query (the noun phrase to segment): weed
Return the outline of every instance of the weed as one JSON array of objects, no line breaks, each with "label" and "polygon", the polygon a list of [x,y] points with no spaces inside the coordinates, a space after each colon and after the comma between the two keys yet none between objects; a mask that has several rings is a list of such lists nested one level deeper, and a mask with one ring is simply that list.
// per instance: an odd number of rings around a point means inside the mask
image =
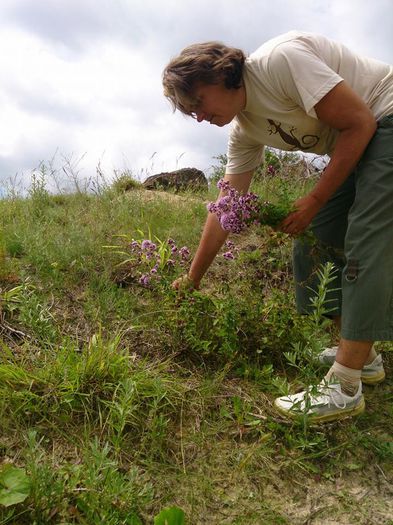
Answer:
[{"label": "weed", "polygon": [[43,523],[50,524],[58,523],[71,518],[72,522],[86,524],[95,523],[141,525],[140,511],[152,499],[152,488],[143,478],[143,474],[134,467],[122,473],[116,460],[111,457],[111,450],[108,444],[102,444],[95,438],[84,451],[80,463],[59,465],[47,458],[43,447],[45,440],[39,437],[36,431],[28,431],[27,442],[23,455],[26,463],[26,470],[30,479],[31,490],[23,512],[18,513],[15,509],[3,513],[4,524],[17,519],[19,524]]},{"label": "weed", "polygon": [[39,169],[33,172],[31,181],[31,185],[28,193],[29,193],[33,213],[37,216],[41,216],[44,211],[45,207],[49,204],[49,193],[47,189],[47,170],[45,164],[42,163],[39,168]]},{"label": "weed", "polygon": [[130,191],[141,188],[141,183],[134,178],[127,172],[123,172],[125,173],[118,174],[112,184],[111,189],[116,193],[122,193]]},{"label": "weed", "polygon": [[47,304],[45,299],[39,294],[35,287],[26,284],[18,287],[18,319],[36,339],[46,343],[53,343],[58,340],[59,336],[58,330],[53,316],[51,313],[51,306]]},{"label": "weed", "polygon": [[174,275],[179,274],[179,268],[184,272],[184,268],[190,257],[190,250],[185,246],[178,248],[175,242],[172,238],[161,240],[156,236],[153,237],[149,229],[147,238],[141,230],[138,230],[138,234],[143,237],[139,239],[129,238],[123,235],[122,239],[125,246],[106,246],[104,247],[119,255],[123,256],[122,261],[117,266],[122,267],[127,266],[127,270],[129,274],[138,276],[138,281],[142,286],[149,287],[160,282],[164,284],[168,284],[168,279],[173,279]]}]

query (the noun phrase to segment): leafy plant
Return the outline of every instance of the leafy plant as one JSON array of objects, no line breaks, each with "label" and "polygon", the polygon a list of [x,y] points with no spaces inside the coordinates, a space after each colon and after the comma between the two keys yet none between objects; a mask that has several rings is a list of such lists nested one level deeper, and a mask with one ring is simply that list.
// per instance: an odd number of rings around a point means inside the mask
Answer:
[{"label": "leafy plant", "polygon": [[171,508],[166,508],[161,511],[154,519],[154,525],[185,525],[185,518],[184,511],[177,507],[169,507]]},{"label": "leafy plant", "polygon": [[70,507],[74,508],[73,515],[78,518],[77,523],[103,523],[111,525],[117,525],[121,523],[129,525],[142,525],[138,510],[151,500],[152,494],[152,487],[146,483],[138,469],[130,467],[125,473],[120,467],[118,463],[111,455],[110,445],[101,443],[95,438],[83,452],[80,462],[73,464],[54,465],[45,455],[43,438],[39,438],[36,431],[29,431],[28,436],[26,455],[26,467],[29,472],[31,483],[31,489],[30,498],[31,506],[29,510],[30,523],[56,523],[63,518],[67,519]]},{"label": "leafy plant", "polygon": [[11,314],[16,311],[23,302],[27,287],[23,285],[19,285],[8,290],[2,291],[0,288],[0,310],[6,311],[7,313]]},{"label": "leafy plant", "polygon": [[0,467],[0,505],[7,507],[23,502],[29,496],[31,485],[30,479],[27,475],[24,469],[16,467],[10,464],[5,464]]},{"label": "leafy plant", "polygon": [[111,187],[114,191],[118,193],[122,193],[138,189],[142,187],[141,183],[134,178],[131,173],[127,171],[116,175],[116,177]]},{"label": "leafy plant", "polygon": [[148,287],[162,280],[165,282],[167,277],[173,275],[177,268],[184,268],[189,259],[190,255],[189,249],[185,246],[178,248],[175,241],[171,238],[165,240],[161,240],[156,236],[152,237],[150,230],[147,239],[142,231],[138,230],[138,232],[143,237],[139,239],[129,238],[126,236],[121,236],[126,246],[104,246],[115,253],[126,257],[117,266],[123,266],[128,265],[135,271],[138,278],[138,283],[145,287]]}]

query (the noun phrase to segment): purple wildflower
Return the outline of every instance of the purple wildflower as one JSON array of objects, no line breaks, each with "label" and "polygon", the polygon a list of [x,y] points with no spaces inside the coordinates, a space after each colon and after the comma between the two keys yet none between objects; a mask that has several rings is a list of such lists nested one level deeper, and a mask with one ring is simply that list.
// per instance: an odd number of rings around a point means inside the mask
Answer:
[{"label": "purple wildflower", "polygon": [[208,212],[212,213],[216,213],[217,208],[215,203],[214,202],[210,202],[207,204],[207,208]]},{"label": "purple wildflower", "polygon": [[180,248],[179,253],[181,257],[182,261],[186,261],[189,259],[190,255],[190,251],[186,246],[182,246],[184,247]]},{"label": "purple wildflower", "polygon": [[147,287],[150,283],[151,279],[149,275],[145,274],[142,274],[139,280],[139,283],[143,286]]},{"label": "purple wildflower", "polygon": [[140,252],[141,247],[139,242],[134,240],[130,243],[130,247],[131,251],[136,252]]},{"label": "purple wildflower", "polygon": [[162,280],[161,273],[170,272],[177,266],[181,268],[185,266],[190,257],[190,250],[185,246],[178,248],[175,242],[172,238],[168,238],[166,246],[160,242],[160,250],[157,245],[149,239],[145,239],[140,241],[132,240],[129,244],[129,250],[134,253],[133,260],[134,266],[139,266],[139,284],[144,287],[149,288],[154,284]]},{"label": "purple wildflower", "polygon": [[141,248],[143,251],[152,252],[156,250],[156,244],[151,241],[147,239],[145,240],[143,240],[141,244]]},{"label": "purple wildflower", "polygon": [[244,227],[241,219],[236,212],[232,211],[232,212],[225,213],[221,215],[220,220],[221,227],[225,230],[235,233],[240,233]]},{"label": "purple wildflower", "polygon": [[222,191],[228,192],[231,196],[231,192],[237,191],[231,186],[229,181],[225,181],[224,179],[220,179],[217,184],[217,187]]},{"label": "purple wildflower", "polygon": [[216,214],[223,229],[235,233],[240,233],[248,226],[255,223],[259,219],[260,213],[260,206],[259,197],[253,193],[242,194],[232,187],[229,182],[222,179],[217,183],[220,190],[226,194],[215,202],[209,203],[207,207],[209,212]]},{"label": "purple wildflower", "polygon": [[237,252],[239,251],[237,247],[236,249],[235,243],[230,240],[227,240],[225,244],[227,250],[224,254],[223,252],[223,257],[228,260],[232,260],[236,258]]}]

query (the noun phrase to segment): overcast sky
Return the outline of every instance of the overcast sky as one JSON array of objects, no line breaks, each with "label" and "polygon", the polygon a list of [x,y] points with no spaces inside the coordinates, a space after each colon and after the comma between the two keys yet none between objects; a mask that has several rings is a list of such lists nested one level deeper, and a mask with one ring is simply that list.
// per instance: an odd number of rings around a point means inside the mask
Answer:
[{"label": "overcast sky", "polygon": [[198,123],[172,111],[169,102],[162,96],[161,73],[167,62],[189,44],[209,40],[219,40],[250,53],[269,38],[292,29],[315,31],[345,43],[354,50],[384,61],[393,62],[393,0],[387,0],[66,0],[0,0],[0,106],[1,110],[0,155],[0,187],[10,179],[29,181],[33,168],[54,158],[54,165],[59,169],[69,161],[84,178],[94,175],[98,164],[107,177],[126,169],[142,180],[149,174],[191,166],[209,172],[214,156],[225,152],[228,127],[220,129],[207,123]]}]

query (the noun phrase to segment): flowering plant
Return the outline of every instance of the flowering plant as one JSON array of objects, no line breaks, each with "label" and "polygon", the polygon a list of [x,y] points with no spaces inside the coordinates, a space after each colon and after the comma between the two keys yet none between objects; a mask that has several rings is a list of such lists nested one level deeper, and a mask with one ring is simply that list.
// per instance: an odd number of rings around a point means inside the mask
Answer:
[{"label": "flowering plant", "polygon": [[134,256],[135,262],[141,270],[139,282],[142,286],[147,287],[154,281],[159,281],[163,273],[175,267],[176,264],[184,268],[190,257],[190,250],[185,246],[178,248],[174,240],[170,238],[165,241],[160,241],[156,237],[157,243],[152,242],[149,238],[139,241],[133,240],[130,245],[131,252]]},{"label": "flowering plant", "polygon": [[[190,257],[190,251],[186,246],[178,247],[172,238],[161,240],[155,236],[155,242],[151,239],[151,235],[149,230],[149,238],[143,238],[139,240],[134,239],[128,240],[126,236],[126,251],[119,246],[105,246],[105,248],[113,249],[116,253],[127,256],[118,266],[126,266],[132,275],[133,279],[138,281],[138,283],[144,287],[150,287],[159,282],[165,276],[175,273],[180,269],[184,269],[188,264]],[[139,231],[142,235],[144,233]]]},{"label": "flowering plant", "polygon": [[251,225],[267,225],[275,228],[292,210],[290,203],[280,204],[274,204],[268,201],[264,201],[257,195],[251,192],[243,195],[231,186],[229,182],[222,179],[217,184],[218,188],[227,193],[216,202],[210,202],[207,206],[208,211],[216,214],[222,228],[227,231],[234,233],[240,233],[247,227]]}]

